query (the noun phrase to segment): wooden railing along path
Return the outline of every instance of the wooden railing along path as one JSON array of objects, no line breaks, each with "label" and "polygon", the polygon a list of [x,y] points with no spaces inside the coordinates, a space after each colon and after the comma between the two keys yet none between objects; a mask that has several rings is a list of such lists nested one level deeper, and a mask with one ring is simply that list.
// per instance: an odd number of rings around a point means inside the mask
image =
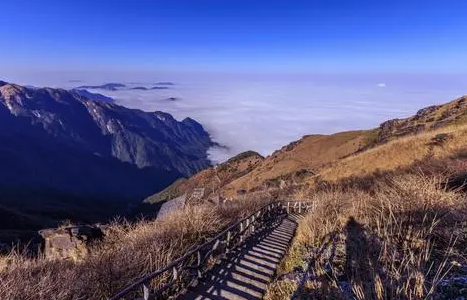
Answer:
[{"label": "wooden railing along path", "polygon": [[213,266],[215,262],[226,256],[230,251],[241,245],[251,236],[260,231],[278,225],[288,213],[304,213],[312,209],[312,202],[298,201],[280,202],[276,201],[268,204],[245,218],[230,226],[208,241],[185,254],[162,269],[158,270],[143,277],[126,287],[108,300],[131,299],[145,299],[143,300],[155,299],[162,296],[167,293],[176,292],[177,290],[196,285],[197,281]]}]

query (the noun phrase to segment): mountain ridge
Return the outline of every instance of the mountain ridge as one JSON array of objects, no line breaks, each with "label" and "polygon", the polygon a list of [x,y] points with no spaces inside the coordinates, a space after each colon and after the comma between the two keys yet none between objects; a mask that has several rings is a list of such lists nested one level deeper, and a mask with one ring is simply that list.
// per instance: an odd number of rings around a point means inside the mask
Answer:
[{"label": "mountain ridge", "polygon": [[18,130],[32,138],[36,139],[35,134],[42,129],[48,135],[47,140],[53,139],[65,144],[103,156],[109,156],[136,165],[140,168],[147,167],[161,167],[168,170],[175,170],[185,175],[190,175],[210,165],[206,152],[213,143],[202,125],[193,120],[188,118],[179,122],[169,114],[157,111],[150,113],[135,109],[129,109],[107,101],[93,101],[72,91],[46,88],[36,89],[29,89],[15,84],[5,84],[0,89],[0,114],[5,116],[4,120],[0,120],[5,128],[10,128],[0,133],[4,135],[11,134],[10,130]]},{"label": "mountain ridge", "polygon": [[48,88],[32,88],[0,81],[0,215],[8,216],[8,220],[17,220],[5,223],[0,221],[0,240],[13,241],[18,238],[24,240],[34,237],[37,230],[44,226],[56,226],[66,218],[78,222],[103,222],[116,215],[130,215],[137,211],[143,211],[142,199],[166,187],[179,178],[189,176],[211,165],[207,152],[213,143],[201,124],[189,117],[179,121],[169,114],[160,111],[150,112],[126,108],[88,92],[84,93],[71,90]]},{"label": "mountain ridge", "polygon": [[[299,140],[292,142],[262,159],[247,172],[241,174],[233,172],[223,175],[231,180],[217,187],[215,192],[210,193],[204,198],[209,199],[213,193],[228,198],[233,198],[246,193],[251,193],[283,188],[289,186],[313,183],[312,178],[318,178],[321,171],[332,172],[332,165],[347,158],[358,154],[400,138],[434,130],[447,126],[467,124],[467,96],[463,96],[444,104],[431,106],[421,109],[413,116],[401,119],[394,119],[386,121],[376,128],[364,130],[341,132],[328,135],[313,134],[304,136]],[[194,188],[203,186],[203,181],[198,180],[201,174],[213,173],[214,166],[188,179],[184,182],[167,188],[175,195],[189,194]],[[226,162],[217,166],[216,168],[226,168],[230,163]],[[152,200],[162,196],[162,192],[152,196]]]}]

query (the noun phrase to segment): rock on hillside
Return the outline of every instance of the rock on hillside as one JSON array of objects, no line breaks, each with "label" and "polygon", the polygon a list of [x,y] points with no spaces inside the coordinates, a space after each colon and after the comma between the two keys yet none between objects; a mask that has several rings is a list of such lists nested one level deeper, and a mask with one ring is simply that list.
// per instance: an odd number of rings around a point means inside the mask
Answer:
[{"label": "rock on hillside", "polygon": [[407,135],[419,133],[431,129],[435,129],[446,125],[461,124],[467,123],[467,96],[464,96],[445,104],[432,106],[421,109],[413,116],[403,119],[395,119],[387,121],[381,124],[379,128],[379,133],[375,142],[379,143],[383,143],[396,138]]}]

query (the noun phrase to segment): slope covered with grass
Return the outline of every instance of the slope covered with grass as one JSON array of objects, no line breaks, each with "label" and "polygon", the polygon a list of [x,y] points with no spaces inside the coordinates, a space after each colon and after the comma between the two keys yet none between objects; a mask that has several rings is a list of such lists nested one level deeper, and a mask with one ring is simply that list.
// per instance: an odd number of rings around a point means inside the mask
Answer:
[{"label": "slope covered with grass", "polygon": [[411,174],[403,174],[378,179],[373,183],[371,191],[356,186],[342,185],[335,183],[320,191],[312,190],[306,197],[315,202],[315,209],[306,216],[299,224],[299,228],[292,247],[282,264],[278,279],[270,285],[267,300],[288,299],[293,295],[300,296],[304,299],[428,299],[456,299],[465,294],[466,285],[460,287],[456,280],[467,277],[467,196],[459,190],[446,189],[446,178]]},{"label": "slope covered with grass", "polygon": [[467,144],[467,125],[452,125],[434,130],[425,132],[418,134],[397,139],[382,145],[343,159],[335,162],[323,168],[319,174],[322,180],[337,180],[353,176],[362,176],[370,174],[376,171],[388,171],[406,167],[417,161],[428,157],[437,158],[443,158],[451,156],[464,148]]},{"label": "slope covered with grass", "polygon": [[[204,187],[207,198],[225,193],[233,201],[217,206],[200,201],[157,221],[143,221],[133,224],[118,222],[112,225],[103,241],[92,248],[89,255],[80,262],[48,260],[16,252],[0,258],[0,299],[32,299],[54,294],[57,299],[104,299],[137,277],[160,268],[182,255],[192,246],[201,243],[230,223],[250,213],[271,199],[306,199],[315,203],[313,210],[299,222],[299,228],[288,255],[283,261],[276,281],[270,285],[266,299],[289,299],[293,294],[309,299],[451,299],[464,295],[467,285],[459,285],[456,278],[467,278],[467,200],[465,184],[467,169],[467,125],[463,124],[466,103],[461,98],[442,106],[423,110],[413,117],[402,120],[394,120],[374,130],[345,132],[327,136],[317,135],[307,136],[265,158],[253,152],[242,154],[220,165],[203,171],[184,181],[180,181],[146,201],[156,203]],[[239,189],[243,191],[241,197],[237,197]],[[255,198],[261,192],[265,198]]]},{"label": "slope covered with grass", "polygon": [[201,172],[176,187],[177,194],[189,193],[194,187],[207,187],[211,192],[206,195],[206,199],[212,194],[221,194],[228,198],[234,198],[242,194],[312,183],[319,177],[325,180],[336,180],[351,176],[362,176],[378,170],[392,170],[412,164],[416,160],[431,156],[441,157],[448,156],[450,152],[455,151],[465,142],[465,128],[467,121],[467,98],[464,96],[447,103],[421,109],[411,117],[386,121],[376,128],[368,130],[342,132],[329,135],[309,135],[282,148],[266,158],[257,160],[251,168],[243,169],[239,172],[234,168],[225,168],[229,163],[218,165],[223,171],[222,176],[229,180],[218,180],[215,175],[215,168]]}]

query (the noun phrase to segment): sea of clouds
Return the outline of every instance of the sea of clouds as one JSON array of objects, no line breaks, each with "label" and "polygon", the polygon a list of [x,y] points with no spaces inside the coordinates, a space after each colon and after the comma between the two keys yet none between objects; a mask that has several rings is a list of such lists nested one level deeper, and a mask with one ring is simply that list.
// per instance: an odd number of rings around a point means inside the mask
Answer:
[{"label": "sea of clouds", "polygon": [[[194,74],[177,77],[173,75],[166,77],[160,75],[149,80],[106,78],[80,78],[82,82],[71,81],[54,82],[41,85],[58,86],[70,88],[86,84],[101,84],[107,82],[120,82],[130,87],[140,86],[153,87],[158,81],[171,81],[176,84],[164,90],[150,90],[146,91],[126,89],[116,91],[98,90],[89,90],[112,97],[118,104],[147,111],[163,111],[171,114],[179,120],[189,116],[200,122],[211,135],[214,141],[228,148],[211,148],[209,155],[214,162],[220,162],[242,151],[251,150],[267,155],[287,144],[307,134],[327,134],[346,130],[365,129],[375,127],[385,120],[413,115],[420,108],[449,101],[465,93],[466,89],[461,77],[453,75],[330,75],[259,75]],[[168,98],[176,98],[175,102]]]}]

